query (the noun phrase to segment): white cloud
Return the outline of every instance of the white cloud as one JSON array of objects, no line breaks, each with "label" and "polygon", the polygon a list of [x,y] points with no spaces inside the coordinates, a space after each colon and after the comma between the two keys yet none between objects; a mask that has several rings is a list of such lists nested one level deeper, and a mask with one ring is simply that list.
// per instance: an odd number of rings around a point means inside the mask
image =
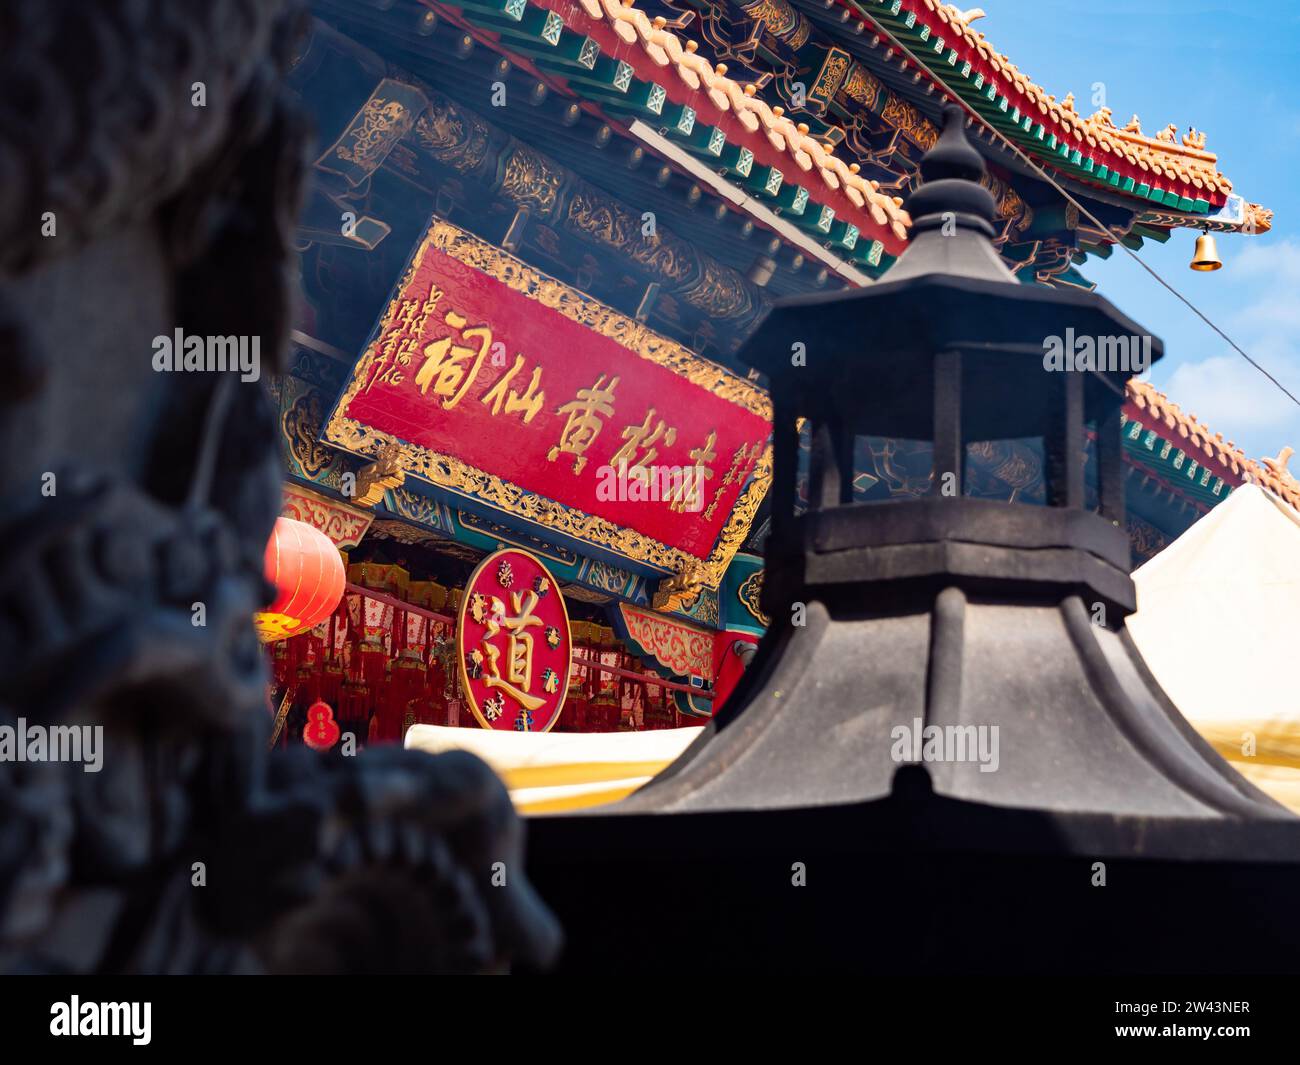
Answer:
[{"label": "white cloud", "polygon": [[1300,244],[1289,238],[1271,243],[1248,242],[1234,255],[1231,269],[1234,279],[1264,279],[1280,286],[1300,283]]},{"label": "white cloud", "polygon": [[1235,354],[1214,356],[1195,362],[1185,362],[1176,368],[1163,389],[1184,410],[1215,431],[1221,431],[1229,437],[1228,426],[1235,426],[1249,433],[1248,439],[1262,429],[1278,430],[1299,419],[1300,410],[1261,374],[1249,367]]}]

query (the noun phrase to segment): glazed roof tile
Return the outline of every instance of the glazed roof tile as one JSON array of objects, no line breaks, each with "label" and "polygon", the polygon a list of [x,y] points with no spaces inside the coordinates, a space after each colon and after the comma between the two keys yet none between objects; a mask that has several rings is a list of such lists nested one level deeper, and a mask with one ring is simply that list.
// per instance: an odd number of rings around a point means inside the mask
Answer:
[{"label": "glazed roof tile", "polygon": [[715,66],[697,52],[697,44],[666,28],[663,17],[650,18],[633,3],[623,3],[618,0],[578,0],[587,16],[607,22],[623,42],[637,44],[656,65],[669,69],[692,91],[704,90],[710,102],[718,111],[729,112],[751,133],[761,133],[774,150],[787,156],[801,172],[815,173],[826,187],[842,192],[855,206],[868,211],[876,226],[888,227],[898,240],[906,240],[910,219],[900,199],[881,192],[877,182],[860,177],[857,164],[848,164],[807,133],[807,128],[786,117],[781,107],[771,107],[752,91],[728,76],[725,64]]},{"label": "glazed roof tile", "polygon": [[1127,384],[1128,402],[1144,417],[1139,419],[1203,464],[1207,458],[1234,477],[1238,483],[1252,482],[1266,488],[1300,511],[1300,483],[1286,467],[1293,450],[1287,447],[1276,459],[1266,458],[1257,463],[1249,458],[1231,441],[1225,441],[1220,433],[1213,433],[1192,414],[1184,413],[1180,407],[1148,382],[1131,380]]},{"label": "glazed roof tile", "polygon": [[[1090,117],[1081,116],[1074,109],[1072,93],[1062,103],[1018,69],[1013,62],[969,24],[984,13],[978,9],[964,14],[953,5],[934,0],[911,0],[938,23],[959,34],[967,46],[975,51],[999,74],[1011,83],[1037,110],[1076,141],[1123,158],[1143,171],[1183,182],[1224,196],[1232,190],[1232,184],[1216,167],[1217,155],[1204,150],[1204,135],[1188,134],[1181,143],[1175,143],[1176,129],[1172,124],[1155,137],[1146,136],[1136,128],[1120,129],[1112,123],[1110,110],[1104,107]],[[1130,127],[1138,126],[1135,115]]]}]

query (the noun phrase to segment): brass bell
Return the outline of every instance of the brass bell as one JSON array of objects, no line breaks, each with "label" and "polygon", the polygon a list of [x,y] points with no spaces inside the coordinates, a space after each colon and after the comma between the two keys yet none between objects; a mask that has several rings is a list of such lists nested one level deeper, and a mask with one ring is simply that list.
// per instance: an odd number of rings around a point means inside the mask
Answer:
[{"label": "brass bell", "polygon": [[1197,238],[1193,258],[1190,264],[1190,269],[1198,271],[1212,271],[1220,269],[1223,264],[1217,252],[1215,238],[1206,230]]}]

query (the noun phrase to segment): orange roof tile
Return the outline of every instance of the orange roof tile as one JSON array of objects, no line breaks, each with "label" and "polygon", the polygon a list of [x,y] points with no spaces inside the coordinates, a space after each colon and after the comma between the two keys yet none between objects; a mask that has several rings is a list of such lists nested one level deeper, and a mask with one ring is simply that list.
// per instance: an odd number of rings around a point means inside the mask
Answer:
[{"label": "orange roof tile", "polygon": [[1221,433],[1213,433],[1192,414],[1184,413],[1179,406],[1147,382],[1130,380],[1127,385],[1128,402],[1142,414],[1144,423],[1163,426],[1162,434],[1203,463],[1207,457],[1222,470],[1236,478],[1237,484],[1251,482],[1266,488],[1300,511],[1300,483],[1286,467],[1293,450],[1286,447],[1276,459],[1265,458],[1259,464],[1250,459],[1231,441],[1224,441]]},{"label": "orange roof tile", "polygon": [[995,72],[1005,79],[1068,139],[1119,158],[1154,176],[1178,180],[1195,188],[1226,196],[1233,184],[1216,168],[1217,156],[1204,149],[1204,134],[1192,132],[1183,137],[1181,143],[1175,143],[1176,127],[1171,124],[1154,137],[1143,135],[1135,117],[1123,130],[1113,125],[1110,109],[1104,107],[1087,118],[1075,112],[1072,93],[1061,102],[1021,72],[1009,58],[995,49],[983,34],[971,28],[971,23],[984,14],[980,9],[962,12],[954,5],[935,0],[912,0],[929,14],[931,24],[937,23],[960,35],[965,45],[985,60]]},{"label": "orange roof tile", "polygon": [[655,64],[673,72],[690,91],[705,91],[711,104],[720,111],[731,112],[748,131],[761,134],[774,150],[787,156],[800,171],[815,173],[828,188],[842,192],[855,206],[868,212],[877,226],[887,226],[900,241],[906,240],[910,219],[899,198],[880,192],[878,183],[859,176],[856,164],[848,164],[783,113],[783,108],[770,106],[742,84],[727,76],[725,65],[715,66],[697,52],[697,42],[684,39],[665,27],[665,18],[649,18],[632,0],[578,0],[588,17],[608,22],[620,39],[629,44],[637,44]]}]

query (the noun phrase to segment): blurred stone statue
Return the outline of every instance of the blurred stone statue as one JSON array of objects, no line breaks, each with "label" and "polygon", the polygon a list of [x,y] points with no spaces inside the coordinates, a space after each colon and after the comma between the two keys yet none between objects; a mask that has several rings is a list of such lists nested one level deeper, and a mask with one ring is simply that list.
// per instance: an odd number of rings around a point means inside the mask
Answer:
[{"label": "blurred stone statue", "polygon": [[[499,781],[476,758],[388,749],[326,760],[304,749],[268,755],[264,664],[249,614],[268,600],[261,555],[279,507],[280,469],[264,375],[276,372],[288,331],[292,228],[305,169],[308,132],[280,84],[305,14],[290,0],[6,0],[0,9],[0,972],[337,972],[492,971],[517,963],[545,967],[558,951],[559,931],[523,876],[521,826]],[[254,375],[210,368],[160,374],[154,364],[158,337],[240,338],[264,360]]]}]

